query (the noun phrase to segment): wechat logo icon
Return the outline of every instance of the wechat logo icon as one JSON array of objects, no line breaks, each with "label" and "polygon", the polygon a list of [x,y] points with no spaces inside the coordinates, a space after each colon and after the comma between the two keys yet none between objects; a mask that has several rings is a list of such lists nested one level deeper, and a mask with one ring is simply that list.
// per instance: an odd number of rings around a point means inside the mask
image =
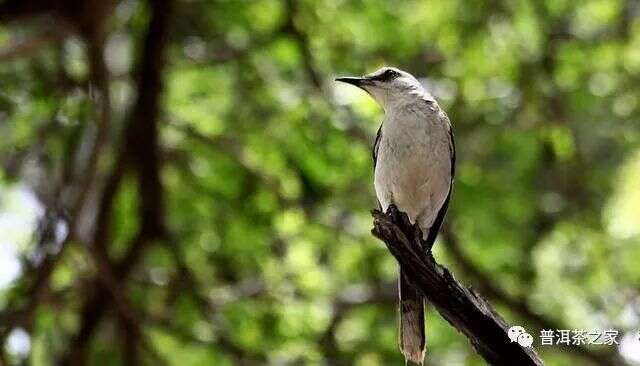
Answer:
[{"label": "wechat logo icon", "polygon": [[511,342],[516,342],[523,347],[527,348],[532,346],[533,342],[533,337],[528,333],[526,331],[523,327],[519,326],[513,326],[508,329],[508,336]]}]

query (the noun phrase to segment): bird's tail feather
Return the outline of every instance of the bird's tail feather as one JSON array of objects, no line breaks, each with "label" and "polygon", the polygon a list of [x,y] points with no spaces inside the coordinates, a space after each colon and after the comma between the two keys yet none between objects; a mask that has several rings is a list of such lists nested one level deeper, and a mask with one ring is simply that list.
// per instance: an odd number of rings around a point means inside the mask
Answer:
[{"label": "bird's tail feather", "polygon": [[406,360],[418,364],[422,365],[424,357],[426,342],[424,308],[424,298],[418,289],[407,281],[401,267],[399,276],[400,318],[399,341],[400,348]]}]

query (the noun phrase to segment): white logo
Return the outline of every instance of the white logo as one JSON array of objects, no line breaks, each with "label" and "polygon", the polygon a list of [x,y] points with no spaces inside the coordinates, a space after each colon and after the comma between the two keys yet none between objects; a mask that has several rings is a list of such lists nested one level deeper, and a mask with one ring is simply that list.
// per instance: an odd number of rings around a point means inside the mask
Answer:
[{"label": "white logo", "polygon": [[523,347],[531,347],[533,343],[533,337],[529,334],[526,331],[523,327],[519,326],[511,326],[508,331],[508,336],[511,342],[516,342]]},{"label": "white logo", "polygon": [[523,347],[527,348],[532,346],[533,342],[533,338],[530,334],[526,333],[525,333],[523,334],[522,334],[518,337],[517,342]]}]

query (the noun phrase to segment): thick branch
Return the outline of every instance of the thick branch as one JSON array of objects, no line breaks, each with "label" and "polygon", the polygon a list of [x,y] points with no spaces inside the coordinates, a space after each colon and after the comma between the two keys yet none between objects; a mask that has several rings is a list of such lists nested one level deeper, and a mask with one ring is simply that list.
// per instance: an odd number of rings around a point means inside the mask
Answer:
[{"label": "thick branch", "polygon": [[[511,295],[502,288],[467,257],[463,252],[457,237],[449,226],[445,226],[442,232],[443,238],[445,239],[448,252],[462,271],[477,282],[480,290],[488,297],[503,304],[533,325],[542,329],[568,329],[569,327],[556,320],[545,316],[533,310],[529,305],[525,299],[518,298]],[[623,365],[624,361],[619,356],[616,352],[609,352],[595,351],[579,345],[561,347],[563,351],[571,352],[592,362],[593,364],[603,366]]]},{"label": "thick branch", "polygon": [[507,326],[504,320],[495,312],[491,306],[472,289],[467,289],[457,282],[448,270],[437,263],[430,253],[424,253],[420,248],[419,237],[405,214],[401,213],[393,205],[386,214],[377,210],[373,212],[374,222],[373,234],[384,242],[397,260],[412,276],[409,280],[422,291],[424,295],[447,321],[466,336],[479,354],[489,363],[493,365],[543,365],[542,361],[533,349],[521,347],[518,343],[511,342],[507,334]]}]

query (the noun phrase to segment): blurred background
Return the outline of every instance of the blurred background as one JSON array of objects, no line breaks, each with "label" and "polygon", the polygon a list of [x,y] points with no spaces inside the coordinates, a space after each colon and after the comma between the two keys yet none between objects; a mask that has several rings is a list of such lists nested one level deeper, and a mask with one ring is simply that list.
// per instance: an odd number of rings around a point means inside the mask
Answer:
[{"label": "blurred background", "polygon": [[[332,82],[335,76],[370,72],[385,64],[411,71],[425,83],[448,112],[456,134],[458,165],[452,204],[434,255],[460,279],[484,295],[511,325],[523,325],[538,342],[541,329],[619,330],[618,345],[537,346],[547,365],[631,365],[640,363],[640,30],[639,0],[400,1],[364,0],[277,1],[133,0],[6,0],[0,3],[0,365],[403,365],[397,345],[396,263],[384,246],[370,235],[370,211],[376,204],[372,181],[371,145],[383,112],[362,90]],[[483,365],[467,340],[430,308],[427,321],[427,365]]]}]

